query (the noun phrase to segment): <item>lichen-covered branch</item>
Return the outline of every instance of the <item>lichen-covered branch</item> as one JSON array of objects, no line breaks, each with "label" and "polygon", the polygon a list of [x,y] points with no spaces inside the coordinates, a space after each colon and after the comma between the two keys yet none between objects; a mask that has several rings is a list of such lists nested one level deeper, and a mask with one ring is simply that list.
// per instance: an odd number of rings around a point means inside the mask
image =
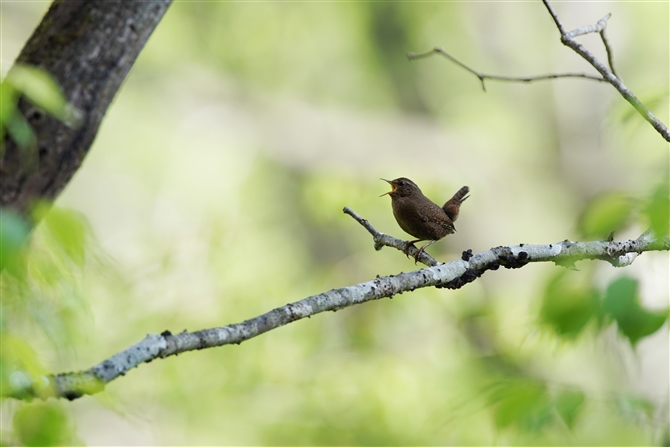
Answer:
[{"label": "lichen-covered branch", "polygon": [[[616,267],[624,267],[631,264],[640,253],[647,251],[670,251],[670,238],[656,239],[651,231],[647,231],[637,239],[624,241],[606,241],[574,242],[567,240],[558,243],[537,245],[531,244],[520,244],[516,246],[501,246],[473,255],[471,250],[462,253],[462,259],[469,262],[469,266],[477,268],[486,267],[486,270],[495,270],[501,265],[508,268],[518,268],[529,262],[543,262],[550,261],[562,266],[569,266],[580,260],[601,260],[606,261]],[[387,235],[378,231],[366,220],[346,206],[342,211],[349,215],[366,228],[373,238],[375,250],[380,250],[385,246],[396,248],[402,252],[408,242]],[[417,260],[430,267],[449,264],[442,264],[423,251]],[[416,247],[410,246],[408,253],[412,257],[419,251]],[[497,266],[490,254],[499,261]]]},{"label": "lichen-covered branch", "polygon": [[[670,238],[656,239],[648,231],[636,240],[576,242],[566,240],[552,244],[501,246],[475,254],[470,250],[463,252],[461,258],[447,263],[441,263],[424,253],[418,259],[430,266],[414,271],[381,277],[362,283],[331,290],[285,305],[243,322],[194,332],[150,334],[136,344],[85,371],[66,373],[45,377],[40,380],[30,380],[26,376],[12,381],[13,388],[5,391],[5,395],[17,398],[50,397],[62,397],[73,399],[103,390],[105,385],[143,363],[189,351],[233,344],[237,344],[292,322],[327,311],[334,311],[366,302],[396,295],[426,287],[433,287],[455,289],[475,280],[488,270],[496,270],[501,267],[510,268],[519,268],[529,263],[550,261],[563,266],[569,266],[580,260],[604,260],[618,267],[630,265],[638,254],[647,251],[670,251]],[[345,207],[344,212],[363,225],[372,236],[376,250],[386,246],[395,248],[402,252],[405,242],[379,232],[367,221],[350,209]]]},{"label": "lichen-covered branch", "polygon": [[[55,1],[18,56],[16,63],[39,67],[50,74],[61,88],[66,99],[82,115],[78,126],[72,126],[48,115],[24,100],[19,101],[19,109],[35,131],[37,143],[30,154],[6,136],[4,143],[5,152],[0,161],[0,206],[11,208],[26,216],[36,199],[53,200],[64,188],[81,164],[93,141],[106,111],[144,45],[173,0],[154,0],[149,1],[110,2],[100,1]],[[25,163],[25,157],[36,159],[38,163]]]}]

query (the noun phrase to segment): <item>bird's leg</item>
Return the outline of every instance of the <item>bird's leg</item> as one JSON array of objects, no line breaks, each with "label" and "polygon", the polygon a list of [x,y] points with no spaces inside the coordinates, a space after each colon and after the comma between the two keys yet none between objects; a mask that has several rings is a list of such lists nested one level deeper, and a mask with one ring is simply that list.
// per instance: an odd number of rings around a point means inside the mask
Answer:
[{"label": "bird's leg", "polygon": [[425,252],[426,247],[427,247],[437,241],[438,240],[433,240],[424,245],[416,252],[414,256],[413,256],[415,260],[415,265],[418,261],[418,259],[421,254]]},{"label": "bird's leg", "polygon": [[418,242],[422,240],[420,238],[419,240],[407,241],[402,251],[408,258],[409,256],[409,251],[410,247],[412,247],[416,248],[414,245],[415,242]]}]

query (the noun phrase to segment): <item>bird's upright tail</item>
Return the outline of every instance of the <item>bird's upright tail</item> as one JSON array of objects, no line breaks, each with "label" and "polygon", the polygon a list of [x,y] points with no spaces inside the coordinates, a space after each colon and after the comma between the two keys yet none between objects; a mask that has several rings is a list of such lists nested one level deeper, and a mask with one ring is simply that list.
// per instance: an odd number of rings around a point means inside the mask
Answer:
[{"label": "bird's upright tail", "polygon": [[458,217],[461,204],[468,198],[469,188],[468,186],[464,186],[457,191],[454,196],[443,205],[443,209],[449,218],[454,222]]}]

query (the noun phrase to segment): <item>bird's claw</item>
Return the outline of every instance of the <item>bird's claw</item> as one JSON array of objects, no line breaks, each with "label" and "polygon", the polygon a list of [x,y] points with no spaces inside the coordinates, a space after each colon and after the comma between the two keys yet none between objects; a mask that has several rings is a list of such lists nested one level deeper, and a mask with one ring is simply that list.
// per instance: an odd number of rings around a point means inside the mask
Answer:
[{"label": "bird's claw", "polygon": [[425,252],[424,247],[421,247],[413,256],[415,260],[415,265],[416,265],[418,261],[420,256]]},{"label": "bird's claw", "polygon": [[414,247],[416,250],[416,248],[413,242],[407,242],[404,247],[402,251],[408,258],[409,256],[409,251],[410,247]]}]

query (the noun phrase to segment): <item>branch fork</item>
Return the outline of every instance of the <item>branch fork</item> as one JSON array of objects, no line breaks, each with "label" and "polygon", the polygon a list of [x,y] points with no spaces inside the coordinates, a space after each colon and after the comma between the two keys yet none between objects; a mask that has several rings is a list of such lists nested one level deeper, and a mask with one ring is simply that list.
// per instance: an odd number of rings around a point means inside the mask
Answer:
[{"label": "branch fork", "polygon": [[[562,78],[580,78],[610,83],[636,110],[666,141],[670,142],[670,131],[667,126],[654,115],[634,94],[621,80],[614,67],[612,48],[606,35],[607,23],[611,16],[610,12],[602,18],[594,25],[587,25],[568,32],[559,18],[549,0],[542,0],[559,31],[561,42],[577,53],[599,72],[600,76],[582,73],[570,73],[554,74],[526,77],[513,77],[485,74],[471,68],[450,54],[440,47],[436,47],[427,52],[418,54],[410,53],[406,56],[411,60],[421,59],[437,54],[441,55],[477,77],[480,81],[484,91],[486,91],[485,80],[491,80],[509,82],[521,82],[528,83],[534,81]],[[602,63],[597,58],[574,38],[588,33],[599,33],[606,51],[609,67]]]}]

